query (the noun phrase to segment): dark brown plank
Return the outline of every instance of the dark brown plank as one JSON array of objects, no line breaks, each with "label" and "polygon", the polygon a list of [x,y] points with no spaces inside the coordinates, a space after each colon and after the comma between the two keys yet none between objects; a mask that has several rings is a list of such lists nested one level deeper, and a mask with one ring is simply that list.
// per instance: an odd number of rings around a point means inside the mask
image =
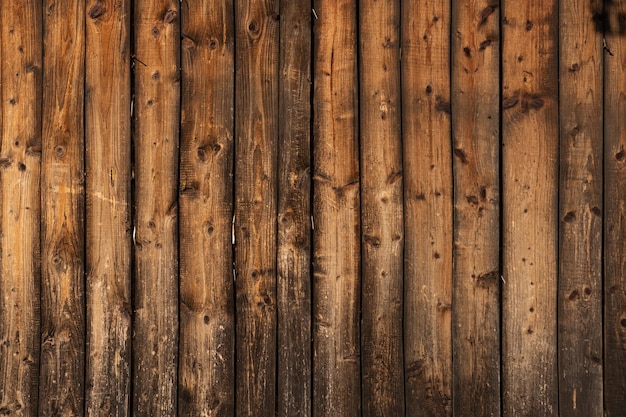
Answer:
[{"label": "dark brown plank", "polygon": [[182,35],[181,64],[182,68],[180,185],[179,194],[180,216],[180,327],[179,378],[179,416],[234,416],[235,367],[234,348],[235,337],[232,238],[233,195],[234,69],[234,13],[232,1],[216,2],[205,0],[181,2]]},{"label": "dark brown plank", "polygon": [[84,220],[85,191],[84,186],[84,132],[83,125],[84,101],[85,3],[77,0],[65,0],[60,2],[46,1],[44,5],[44,72],[42,154],[42,305],[41,309],[42,331],[39,415],[52,416],[82,416],[84,412],[85,330],[84,239]]},{"label": "dark brown plank", "polygon": [[358,131],[358,117],[356,4],[348,0],[316,0],[313,5],[314,11],[314,91],[313,112],[314,170],[313,225],[314,229],[313,272],[313,415],[317,417],[328,416],[361,416],[360,373],[360,214]]},{"label": "dark brown plank", "polygon": [[505,417],[521,415],[538,416],[558,415],[557,338],[556,330],[558,210],[558,18],[557,1],[542,1],[536,0],[525,2],[507,0],[502,3],[503,56],[502,103],[503,114],[502,127],[503,147],[502,151],[503,215],[503,333],[502,337],[503,377],[503,413]]},{"label": "dark brown plank", "polygon": [[310,268],[311,230],[310,192],[311,188],[310,168],[311,76],[311,1],[281,1],[280,32],[279,132],[278,203],[277,281],[278,369],[277,415],[287,417],[298,415],[305,417],[311,415],[311,293]]},{"label": "dark brown plank", "polygon": [[603,163],[602,126],[603,87],[602,66],[602,34],[596,30],[592,15],[603,7],[601,1],[568,0],[561,3],[559,8],[560,116],[560,165],[559,216],[560,220],[559,247],[558,329],[559,385],[559,416],[603,417],[602,342],[602,170]]},{"label": "dark brown plank", "polygon": [[452,2],[452,25],[455,34],[452,38],[452,123],[454,166],[454,241],[453,366],[453,415],[500,416],[500,410],[500,208],[499,156],[500,148],[500,13],[498,1],[490,0],[465,0]]},{"label": "dark brown plank", "polygon": [[86,413],[92,416],[130,416],[131,301],[130,297],[132,232],[130,212],[131,151],[130,112],[130,73],[131,67],[130,44],[130,2],[126,0],[108,1],[95,0],[86,4],[86,67],[85,98],[86,232],[87,314],[86,399]]},{"label": "dark brown plank", "polygon": [[138,60],[134,67],[134,176],[135,180],[134,199],[134,305],[133,328],[133,416],[177,416],[178,295],[178,228],[177,221],[178,139],[180,99],[179,58],[180,32],[178,9],[179,2],[175,0],[149,1],[135,1],[133,13],[134,49]]},{"label": "dark brown plank", "polygon": [[28,0],[23,2],[10,2],[2,5],[0,16],[0,49],[2,57],[0,68],[1,79],[0,90],[1,137],[0,148],[0,316],[0,408],[0,414],[20,416],[37,415],[40,344],[40,220],[41,214],[40,193],[41,144],[42,60],[42,5],[40,0]]},{"label": "dark brown plank", "polygon": [[235,216],[234,220],[236,285],[236,353],[237,357],[236,376],[236,415],[241,416],[274,416],[276,408],[276,339],[277,335],[276,298],[277,183],[279,51],[279,27],[278,2],[274,0],[236,0],[236,22],[235,173]]},{"label": "dark brown plank", "polygon": [[450,108],[450,2],[442,0],[430,2],[410,0],[402,2],[401,22],[402,32],[402,127],[403,137],[405,241],[404,268],[404,335],[406,416],[450,416],[452,411],[452,343],[451,329],[452,281],[452,179]]}]

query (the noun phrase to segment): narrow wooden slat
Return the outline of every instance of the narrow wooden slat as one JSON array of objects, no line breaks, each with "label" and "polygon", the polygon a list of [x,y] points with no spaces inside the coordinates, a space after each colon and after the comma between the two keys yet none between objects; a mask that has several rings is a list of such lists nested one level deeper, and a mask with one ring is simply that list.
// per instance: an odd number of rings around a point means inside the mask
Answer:
[{"label": "narrow wooden slat", "polygon": [[605,29],[606,48],[604,52],[604,178],[604,271],[605,275],[604,288],[604,394],[605,416],[614,417],[622,415],[626,409],[626,334],[626,149],[626,102],[623,98],[626,94],[626,39],[623,35],[624,23],[620,18],[626,15],[626,0],[618,0],[611,2],[604,2],[606,18]]},{"label": "narrow wooden slat", "polygon": [[602,34],[597,31],[593,21],[593,14],[602,8],[602,1],[567,0],[561,3],[559,8],[560,116],[560,170],[559,215],[560,223],[559,246],[558,330],[559,386],[559,416],[581,416],[598,417],[603,416],[602,345],[602,170],[603,163],[602,126],[603,85],[602,72]]},{"label": "narrow wooden slat", "polygon": [[452,354],[451,317],[452,295],[452,175],[450,124],[450,2],[442,0],[430,2],[410,0],[402,2],[402,134],[403,139],[405,239],[404,262],[404,339],[406,416],[450,416],[452,409]]},{"label": "narrow wooden slat", "polygon": [[399,37],[400,9],[399,1],[378,2],[374,0],[364,0],[359,3],[359,31],[360,51],[359,55],[360,97],[361,167],[362,279],[362,333],[361,337],[363,416],[403,415],[404,411],[404,386],[402,329],[403,271],[403,209],[400,76],[400,41]]},{"label": "narrow wooden slat", "polygon": [[310,169],[310,152],[311,48],[311,0],[297,1],[281,1],[280,32],[280,78],[279,129],[280,139],[278,173],[278,229],[277,258],[278,392],[277,415],[287,417],[298,415],[305,417],[311,415],[311,292],[310,270],[311,228],[310,195],[311,186]]},{"label": "narrow wooden slat", "polygon": [[507,0],[502,3],[503,56],[502,105],[503,117],[502,126],[503,148],[502,152],[503,214],[503,333],[502,337],[503,377],[503,415],[507,417],[520,415],[549,416],[558,414],[558,389],[556,344],[558,203],[558,119],[557,2],[536,0],[525,2]]},{"label": "narrow wooden slat", "polygon": [[42,229],[42,331],[39,416],[82,416],[84,411],[85,333],[84,236],[84,131],[83,127],[84,101],[85,3],[77,0],[66,0],[59,2],[46,1],[44,5],[44,72],[42,150]]},{"label": "narrow wooden slat", "polygon": [[181,3],[182,35],[181,59],[182,73],[182,92],[179,201],[180,207],[180,336],[178,400],[179,416],[234,416],[235,367],[234,348],[235,337],[232,238],[233,193],[234,69],[234,13],[232,1],[215,2],[207,0],[192,0]]},{"label": "narrow wooden slat", "polygon": [[134,69],[134,175],[135,179],[134,208],[134,318],[133,325],[133,416],[177,416],[178,295],[178,243],[177,206],[179,108],[180,101],[179,60],[180,29],[178,11],[179,2],[174,0],[146,1],[136,1],[134,5],[134,48],[137,60]]},{"label": "narrow wooden slat", "polygon": [[452,122],[454,167],[454,253],[453,350],[454,354],[453,389],[453,415],[500,416],[500,410],[500,221],[500,193],[499,170],[500,136],[500,32],[500,13],[498,1],[489,0],[464,0],[452,2],[452,26],[454,30],[451,49],[452,59]]},{"label": "narrow wooden slat", "polygon": [[314,170],[313,225],[314,229],[313,266],[313,415],[317,417],[328,416],[361,416],[360,375],[360,192],[359,187],[357,63],[356,3],[349,0],[316,0],[313,5],[314,15],[314,69],[313,134]]},{"label": "narrow wooden slat", "polygon": [[279,44],[278,0],[236,0],[236,26],[235,169],[235,217],[234,221],[236,285],[236,353],[237,357],[236,376],[236,415],[241,416],[274,416],[276,408],[276,339],[277,335],[276,296],[277,185]]},{"label": "narrow wooden slat", "polygon": [[130,289],[131,285],[131,255],[132,233],[130,212],[131,148],[130,121],[130,2],[126,0],[106,1],[95,0],[86,4],[86,71],[85,96],[86,238],[87,307],[86,414],[93,416],[130,416],[131,309]]},{"label": "narrow wooden slat", "polygon": [[41,0],[29,0],[22,2],[10,2],[2,5],[0,16],[1,81],[0,88],[1,135],[0,148],[0,349],[0,414],[19,416],[37,415],[40,344],[40,215],[41,123],[42,79],[42,29]]}]

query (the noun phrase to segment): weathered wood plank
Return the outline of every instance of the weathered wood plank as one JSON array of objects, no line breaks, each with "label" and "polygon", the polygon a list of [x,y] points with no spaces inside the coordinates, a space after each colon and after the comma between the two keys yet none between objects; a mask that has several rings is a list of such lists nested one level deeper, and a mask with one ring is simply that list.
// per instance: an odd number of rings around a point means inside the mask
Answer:
[{"label": "weathered wood plank", "polygon": [[559,406],[559,416],[603,417],[602,340],[602,169],[603,164],[602,125],[603,88],[602,65],[602,35],[594,25],[593,14],[602,8],[602,1],[567,0],[561,3],[559,8],[560,116],[559,267],[558,310]]},{"label": "weathered wood plank", "polygon": [[134,303],[132,356],[133,360],[133,416],[177,416],[178,298],[178,228],[177,221],[178,141],[180,98],[179,58],[180,30],[178,10],[179,1],[174,0],[147,1],[134,2],[134,49],[138,60],[134,67],[134,176],[135,180],[134,205]]},{"label": "weathered wood plank", "polygon": [[599,28],[605,31],[606,47],[604,54],[604,178],[604,280],[604,394],[605,416],[616,417],[622,415],[626,409],[626,330],[626,149],[626,102],[623,98],[626,94],[626,39],[623,33],[623,22],[621,18],[626,15],[626,0],[616,0],[610,3],[605,1],[605,14],[604,27]]},{"label": "weathered wood plank", "polygon": [[84,1],[68,0],[56,2],[46,0],[44,6],[44,72],[42,150],[42,302],[41,311],[42,329],[39,415],[52,416],[82,416],[84,412],[85,331],[84,238],[85,227],[84,210],[85,201],[84,178],[84,139],[83,116],[84,112],[85,6]]},{"label": "weathered wood plank", "polygon": [[277,415],[286,417],[297,416],[311,416],[311,290],[310,267],[311,231],[310,193],[311,189],[310,167],[311,159],[310,150],[311,110],[311,0],[297,1],[281,1],[280,34],[279,146],[277,274],[278,366]]},{"label": "weathered wood plank", "polygon": [[234,73],[234,10],[232,1],[216,2],[205,0],[181,2],[182,36],[181,62],[182,70],[182,92],[179,201],[180,207],[180,339],[179,366],[179,416],[235,416],[235,337],[232,239],[233,193]]},{"label": "weathered wood plank", "polygon": [[355,2],[347,0],[315,0],[313,6],[315,12],[314,29],[314,100],[313,104],[314,176],[313,218],[314,236],[313,259],[313,415],[318,417],[327,416],[361,416],[360,372],[360,208],[358,134],[357,43],[357,11]]},{"label": "weathered wood plank", "polygon": [[131,277],[131,250],[132,238],[130,204],[131,158],[130,109],[130,75],[131,67],[130,44],[130,2],[126,0],[95,1],[86,4],[86,70],[85,93],[86,238],[87,308],[86,413],[92,416],[130,416],[131,301],[130,297]]},{"label": "weathered wood plank", "polygon": [[500,17],[499,2],[491,0],[465,0],[452,3],[452,25],[455,34],[452,38],[452,123],[454,167],[454,253],[453,350],[454,354],[453,389],[453,415],[500,416],[500,192],[499,169],[500,137]]},{"label": "weathered wood plank", "polygon": [[276,309],[277,173],[278,130],[279,30],[278,0],[237,0],[235,4],[236,16],[235,179],[235,228],[236,310],[236,353],[237,357],[236,376],[237,416],[275,416],[276,396],[277,324]]},{"label": "weathered wood plank", "polygon": [[399,39],[400,7],[399,1],[380,2],[368,0],[359,3],[359,56],[361,160],[362,288],[362,317],[361,354],[363,409],[363,416],[379,416],[400,415],[404,414],[404,386],[402,329],[403,287],[403,209],[400,72],[400,43]]},{"label": "weathered wood plank", "polygon": [[502,337],[503,377],[503,416],[549,416],[558,414],[557,340],[556,329],[558,210],[558,24],[557,1],[534,1],[523,2],[507,0],[503,2],[502,87],[503,130],[502,171],[503,195],[503,333]]},{"label": "weathered wood plank", "polygon": [[42,58],[42,5],[40,0],[28,0],[23,2],[10,2],[2,5],[0,16],[1,79],[0,90],[1,99],[0,188],[0,318],[0,414],[16,416],[32,416],[37,414],[40,346],[40,220],[41,214],[40,193],[41,144]]},{"label": "weathered wood plank", "polygon": [[450,416],[452,409],[452,352],[451,317],[452,295],[452,178],[450,110],[450,2],[442,0],[431,2],[410,0],[402,2],[401,24],[402,30],[402,126],[403,136],[405,241],[404,268],[404,339],[406,416]]}]

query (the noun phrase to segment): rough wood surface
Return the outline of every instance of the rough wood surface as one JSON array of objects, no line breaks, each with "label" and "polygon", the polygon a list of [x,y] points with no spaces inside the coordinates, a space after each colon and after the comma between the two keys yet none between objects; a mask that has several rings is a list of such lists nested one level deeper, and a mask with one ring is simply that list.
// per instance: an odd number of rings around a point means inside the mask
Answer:
[{"label": "rough wood surface", "polygon": [[452,26],[455,31],[452,41],[452,123],[454,166],[454,232],[453,365],[453,415],[458,416],[500,416],[500,192],[499,169],[500,137],[500,38],[499,34],[500,16],[499,3],[492,0],[464,0],[452,3]]},{"label": "rough wood surface", "polygon": [[452,409],[452,351],[451,340],[452,274],[452,175],[450,124],[450,2],[441,0],[432,2],[411,0],[402,2],[401,22],[402,32],[402,128],[403,136],[405,241],[404,262],[404,344],[406,416],[450,416]]},{"label": "rough wood surface", "polygon": [[130,416],[130,389],[131,325],[132,309],[130,296],[131,284],[131,254],[132,234],[130,205],[131,155],[130,109],[131,103],[130,90],[131,55],[130,50],[130,2],[126,0],[96,1],[86,4],[86,80],[85,84],[86,206],[87,340],[86,371],[86,414],[93,416]]},{"label": "rough wood surface", "polygon": [[0,109],[1,115],[0,176],[0,415],[29,416],[37,415],[40,344],[40,224],[41,112],[42,90],[42,6],[40,0],[28,0],[23,2],[10,2],[2,5],[0,16],[0,49],[2,57],[0,68]]},{"label": "rough wood surface", "polygon": [[234,13],[232,1],[216,2],[205,0],[192,0],[181,3],[182,36],[181,62],[182,72],[180,171],[179,200],[180,212],[180,330],[179,373],[179,416],[234,416],[235,400],[235,366],[234,349],[235,337],[232,239],[233,193],[234,67]]},{"label": "rough wood surface", "polygon": [[311,226],[310,196],[311,186],[310,170],[311,72],[311,4],[310,0],[294,1],[281,1],[280,32],[280,78],[279,131],[280,135],[278,189],[277,295],[278,357],[277,367],[278,389],[277,415],[285,417],[296,416],[306,417],[311,415],[311,288],[310,272]]},{"label": "rough wood surface", "polygon": [[400,70],[399,41],[400,1],[379,2],[366,0],[359,3],[359,57],[361,157],[362,289],[362,317],[361,354],[363,416],[379,416],[402,415],[404,411],[404,386],[402,328],[403,288],[403,203]]},{"label": "rough wood surface", "polygon": [[44,67],[43,82],[46,87],[43,94],[42,167],[42,304],[41,308],[42,334],[40,369],[40,389],[39,415],[52,416],[82,416],[84,412],[85,326],[84,243],[84,131],[83,127],[84,91],[85,5],[83,1],[67,0],[56,2],[46,0],[44,6]]},{"label": "rough wood surface", "polygon": [[313,415],[317,417],[328,416],[361,416],[360,373],[360,211],[358,136],[358,117],[356,4],[348,0],[316,0],[312,6],[315,12],[314,29],[314,93],[313,110],[314,170],[313,225],[314,229],[313,270]]},{"label": "rough wood surface", "polygon": [[177,416],[178,304],[178,228],[177,209],[179,100],[180,94],[179,54],[180,34],[178,7],[180,3],[174,0],[136,1],[133,13],[134,49],[136,56],[134,71],[133,137],[134,141],[134,274],[133,359],[133,416]]},{"label": "rough wood surface", "polygon": [[236,376],[236,415],[241,416],[274,416],[276,408],[276,388],[277,334],[276,299],[277,183],[279,55],[279,13],[277,0],[236,0],[236,45],[235,150],[235,216],[234,220],[236,287],[236,353],[237,357]]},{"label": "rough wood surface", "polygon": [[503,3],[502,16],[503,43],[502,48],[502,103],[503,119],[502,123],[503,243],[503,333],[502,337],[503,377],[503,416],[550,416],[558,414],[557,341],[556,329],[558,210],[558,25],[557,1],[535,1],[523,2],[507,0]]},{"label": "rough wood surface", "polygon": [[602,197],[603,136],[602,115],[603,98],[602,55],[602,36],[593,23],[593,12],[602,9],[602,1],[567,0],[559,6],[560,38],[559,44],[560,80],[560,174],[559,215],[560,223],[559,246],[558,330],[559,386],[559,415],[565,417],[603,417],[602,340]]}]

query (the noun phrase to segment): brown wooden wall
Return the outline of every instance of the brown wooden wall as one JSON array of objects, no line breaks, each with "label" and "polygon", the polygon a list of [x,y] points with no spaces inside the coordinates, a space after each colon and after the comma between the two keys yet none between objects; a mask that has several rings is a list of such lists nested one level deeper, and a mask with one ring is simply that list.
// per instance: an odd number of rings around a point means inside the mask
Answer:
[{"label": "brown wooden wall", "polygon": [[355,416],[549,416],[626,417],[626,0],[25,0],[2,2],[0,16],[0,416]]}]

